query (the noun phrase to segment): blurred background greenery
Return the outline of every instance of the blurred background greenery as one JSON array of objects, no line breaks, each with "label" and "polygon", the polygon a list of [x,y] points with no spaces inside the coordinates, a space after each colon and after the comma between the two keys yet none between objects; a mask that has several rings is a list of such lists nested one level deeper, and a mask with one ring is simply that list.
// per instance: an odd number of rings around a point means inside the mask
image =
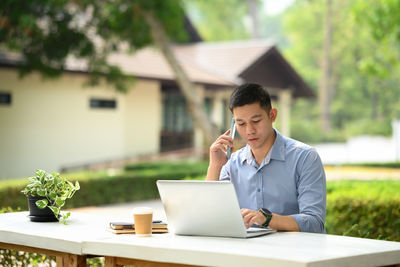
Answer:
[{"label": "blurred background greenery", "polygon": [[[286,1],[273,1],[255,1],[259,5],[257,38],[267,38],[276,42],[288,60],[309,84],[318,91],[319,98],[313,101],[300,99],[295,102],[292,112],[292,137],[310,143],[329,141],[342,141],[361,134],[390,136],[392,132],[391,120],[400,118],[400,81],[399,77],[400,43],[400,2],[396,0],[328,0],[314,1],[308,0]],[[244,39],[252,37],[251,13],[248,8],[248,1],[232,0],[215,1],[185,0],[190,16],[204,38],[209,41]],[[286,7],[280,12],[275,9],[279,6],[276,2],[282,2],[280,8]],[[321,92],[326,96],[321,99]]]},{"label": "blurred background greenery", "polygon": [[[287,0],[283,1],[263,0],[217,0],[211,1],[193,0],[171,1],[130,1],[121,0],[110,3],[99,1],[43,1],[17,2],[9,0],[0,2],[0,47],[23,52],[28,62],[20,71],[25,74],[37,69],[49,76],[58,76],[64,69],[65,59],[68,54],[87,59],[92,73],[90,83],[97,84],[102,73],[107,73],[107,82],[114,84],[118,90],[126,90],[126,83],[130,80],[119,68],[106,64],[105,57],[112,51],[117,50],[119,42],[128,42],[132,51],[153,43],[143,10],[151,11],[163,26],[168,36],[177,43],[188,41],[183,28],[183,14],[187,15],[206,42],[254,39],[268,39],[277,45],[287,59],[314,90],[319,99],[312,100],[298,99],[294,103],[291,115],[292,137],[310,143],[329,141],[342,141],[361,134],[390,136],[392,132],[391,120],[400,118],[400,66],[400,3],[396,0]],[[102,49],[96,48],[89,35],[94,32],[106,41]],[[51,25],[50,34],[42,30],[38,18]],[[84,22],[84,12],[92,12],[93,19]],[[87,23],[86,27],[72,26]],[[133,13],[136,19],[131,21]]]}]

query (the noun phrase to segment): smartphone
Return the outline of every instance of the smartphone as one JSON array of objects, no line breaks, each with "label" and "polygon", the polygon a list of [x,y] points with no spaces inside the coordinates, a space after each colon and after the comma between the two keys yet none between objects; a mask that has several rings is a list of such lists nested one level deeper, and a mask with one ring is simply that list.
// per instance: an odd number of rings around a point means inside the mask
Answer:
[{"label": "smartphone", "polygon": [[[235,121],[233,117],[232,116],[231,125],[230,132],[230,136],[233,140],[235,136],[236,127],[235,126]],[[231,152],[231,148],[229,145],[227,148],[227,158],[230,159],[232,151]]]},{"label": "smartphone", "polygon": [[[134,229],[134,224],[130,222],[110,222],[110,228],[115,230],[130,229]],[[166,225],[167,224],[160,220],[153,220],[152,224],[155,226],[161,227],[166,226]]]},{"label": "smartphone", "polygon": [[110,228],[115,230],[128,229],[134,229],[134,224],[129,222],[110,222]]}]

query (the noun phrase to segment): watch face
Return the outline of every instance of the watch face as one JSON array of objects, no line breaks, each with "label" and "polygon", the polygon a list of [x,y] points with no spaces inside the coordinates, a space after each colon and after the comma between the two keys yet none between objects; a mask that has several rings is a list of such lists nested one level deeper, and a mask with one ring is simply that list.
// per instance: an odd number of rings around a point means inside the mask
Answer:
[{"label": "watch face", "polygon": [[268,209],[262,208],[262,210],[263,214],[267,216],[271,216],[272,214]]}]

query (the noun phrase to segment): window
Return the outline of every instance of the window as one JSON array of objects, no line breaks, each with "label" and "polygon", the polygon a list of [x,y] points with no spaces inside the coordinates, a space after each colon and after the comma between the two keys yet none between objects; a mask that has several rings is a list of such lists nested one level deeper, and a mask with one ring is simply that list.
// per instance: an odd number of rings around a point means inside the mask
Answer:
[{"label": "window", "polygon": [[204,102],[204,109],[208,117],[209,120],[211,117],[212,112],[212,108],[213,100],[209,97],[205,97]]},{"label": "window", "polygon": [[0,105],[11,105],[11,101],[12,99],[11,97],[11,93],[0,92]]},{"label": "window", "polygon": [[160,149],[162,152],[186,148],[193,146],[193,127],[191,118],[187,109],[186,101],[184,97],[181,93],[177,85],[168,85],[162,84],[162,102],[163,112],[162,127],[160,143]]},{"label": "window", "polygon": [[193,127],[191,118],[187,110],[186,100],[182,95],[175,93],[163,93],[163,130],[170,132],[175,133],[191,132]]},{"label": "window", "polygon": [[90,108],[96,109],[94,108],[101,109],[116,109],[117,105],[117,104],[116,100],[99,99],[93,98],[91,99],[90,100]]}]

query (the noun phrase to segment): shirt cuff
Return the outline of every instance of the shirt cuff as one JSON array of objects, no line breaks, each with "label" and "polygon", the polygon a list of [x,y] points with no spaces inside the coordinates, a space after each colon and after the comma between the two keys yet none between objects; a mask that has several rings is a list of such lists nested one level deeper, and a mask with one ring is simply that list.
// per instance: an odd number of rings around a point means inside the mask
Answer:
[{"label": "shirt cuff", "polygon": [[325,233],[325,229],[323,225],[321,226],[319,222],[314,216],[305,214],[295,214],[293,215],[289,215],[291,216],[295,219],[301,232],[323,233]]}]

